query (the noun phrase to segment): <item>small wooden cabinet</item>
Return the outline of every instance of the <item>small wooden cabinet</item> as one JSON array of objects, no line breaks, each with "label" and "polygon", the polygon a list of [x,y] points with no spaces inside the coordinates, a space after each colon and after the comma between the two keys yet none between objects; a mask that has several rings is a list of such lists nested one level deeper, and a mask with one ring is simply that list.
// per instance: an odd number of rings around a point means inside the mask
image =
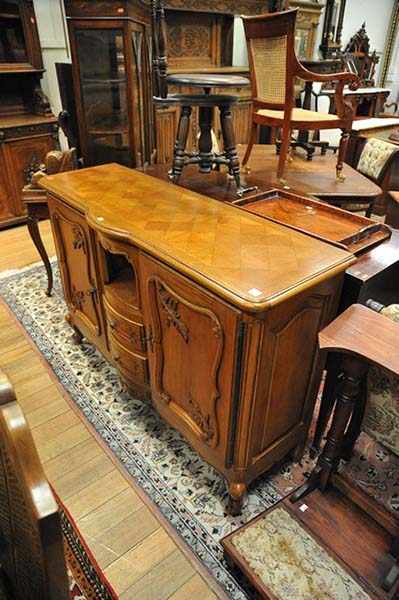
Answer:
[{"label": "small wooden cabinet", "polygon": [[[180,431],[196,450],[226,477],[233,511],[239,511],[247,485],[293,450],[300,457],[306,440],[322,370],[317,351],[317,333],[335,315],[344,269],[354,261],[353,256],[341,249],[268,220],[115,164],[42,178],[39,183],[49,192],[49,205],[71,326],[96,345],[115,366],[133,394],[151,398],[156,409],[168,423]],[[67,184],[68,198],[63,195]]]},{"label": "small wooden cabinet", "polygon": [[40,82],[44,70],[42,60],[34,10],[32,1],[9,0],[0,2],[0,27],[1,31],[0,42],[0,228],[25,221],[26,213],[22,200],[22,188],[30,182],[30,177],[44,161],[47,152],[55,148],[57,144],[57,122],[50,109],[48,101],[41,89]]}]

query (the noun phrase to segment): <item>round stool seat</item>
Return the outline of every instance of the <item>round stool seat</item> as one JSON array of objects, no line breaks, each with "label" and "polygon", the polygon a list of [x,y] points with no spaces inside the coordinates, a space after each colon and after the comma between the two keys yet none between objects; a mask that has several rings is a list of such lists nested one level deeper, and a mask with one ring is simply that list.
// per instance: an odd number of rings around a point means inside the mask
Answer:
[{"label": "round stool seat", "polygon": [[183,74],[171,74],[167,76],[167,83],[170,85],[175,85],[206,88],[223,87],[234,87],[238,88],[245,87],[250,85],[250,80],[244,77],[240,76],[224,74],[205,74],[201,73],[195,74],[191,73]]},{"label": "round stool seat", "polygon": [[172,94],[164,98],[155,97],[154,100],[159,104],[161,103],[166,105],[171,104],[176,104],[194,106],[210,107],[217,106],[226,106],[234,104],[239,100],[237,96],[221,94]]}]

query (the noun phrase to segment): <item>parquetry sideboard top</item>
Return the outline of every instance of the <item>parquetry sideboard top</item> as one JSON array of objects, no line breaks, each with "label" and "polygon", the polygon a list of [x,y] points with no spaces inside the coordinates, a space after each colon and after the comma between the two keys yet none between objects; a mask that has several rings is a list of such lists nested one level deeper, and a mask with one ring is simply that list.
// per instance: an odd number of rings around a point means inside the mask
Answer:
[{"label": "parquetry sideboard top", "polygon": [[262,311],[344,270],[356,260],[352,254],[288,228],[177,186],[116,164],[109,164],[45,177],[39,183],[47,190],[83,213],[92,227],[118,239],[130,242],[183,273],[239,307],[249,311]]}]

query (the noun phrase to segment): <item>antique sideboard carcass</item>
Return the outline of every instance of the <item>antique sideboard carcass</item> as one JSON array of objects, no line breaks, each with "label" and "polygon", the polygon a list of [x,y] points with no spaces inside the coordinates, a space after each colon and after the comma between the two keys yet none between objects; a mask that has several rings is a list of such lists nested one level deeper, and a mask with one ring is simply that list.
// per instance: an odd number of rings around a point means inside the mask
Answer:
[{"label": "antique sideboard carcass", "polygon": [[46,190],[70,324],[74,327],[76,342],[84,335],[113,363],[135,395],[149,396],[160,415],[183,434],[190,444],[227,479],[232,512],[239,512],[247,484],[291,451],[299,457],[304,447],[320,379],[320,367],[316,351],[317,332],[335,315],[345,269],[355,260],[351,253],[253,214],[115,164],[111,164],[45,177],[39,182]]}]

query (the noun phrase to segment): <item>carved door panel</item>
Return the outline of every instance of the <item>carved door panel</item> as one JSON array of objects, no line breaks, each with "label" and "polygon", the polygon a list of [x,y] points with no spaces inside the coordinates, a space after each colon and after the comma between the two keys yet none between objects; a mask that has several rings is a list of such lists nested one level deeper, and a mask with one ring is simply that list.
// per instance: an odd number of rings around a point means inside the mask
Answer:
[{"label": "carved door panel", "polygon": [[69,308],[71,321],[81,332],[91,340],[95,340],[102,335],[102,330],[94,262],[92,251],[93,246],[91,238],[92,233],[88,227],[83,216],[79,213],[50,197],[49,204],[51,219],[59,260],[65,298]]},{"label": "carved door panel", "polygon": [[226,447],[234,374],[236,335],[239,318],[239,313],[221,301],[205,293],[188,280],[148,258],[141,257],[141,279],[144,315],[147,332],[151,384],[153,400],[161,414],[174,426],[187,436],[197,448],[216,449],[223,458]]},{"label": "carved door panel", "polygon": [[319,379],[314,375],[315,361],[317,354],[317,334],[332,317],[336,306],[338,280],[333,280],[322,284],[310,294],[299,296],[280,305],[271,310],[265,323],[260,359],[263,366],[258,382],[251,440],[253,461],[264,458],[267,453],[278,451],[278,447],[289,447],[295,445],[289,440],[295,440],[307,425],[309,409],[313,409],[316,391],[314,385]]},{"label": "carved door panel", "polygon": [[55,148],[55,140],[51,134],[29,138],[24,138],[4,143],[4,153],[6,162],[10,176],[10,186],[13,191],[15,210],[16,215],[22,215],[25,211],[25,207],[22,200],[22,190],[25,185],[30,182],[31,175],[38,170],[40,166],[43,162],[47,153]]}]

